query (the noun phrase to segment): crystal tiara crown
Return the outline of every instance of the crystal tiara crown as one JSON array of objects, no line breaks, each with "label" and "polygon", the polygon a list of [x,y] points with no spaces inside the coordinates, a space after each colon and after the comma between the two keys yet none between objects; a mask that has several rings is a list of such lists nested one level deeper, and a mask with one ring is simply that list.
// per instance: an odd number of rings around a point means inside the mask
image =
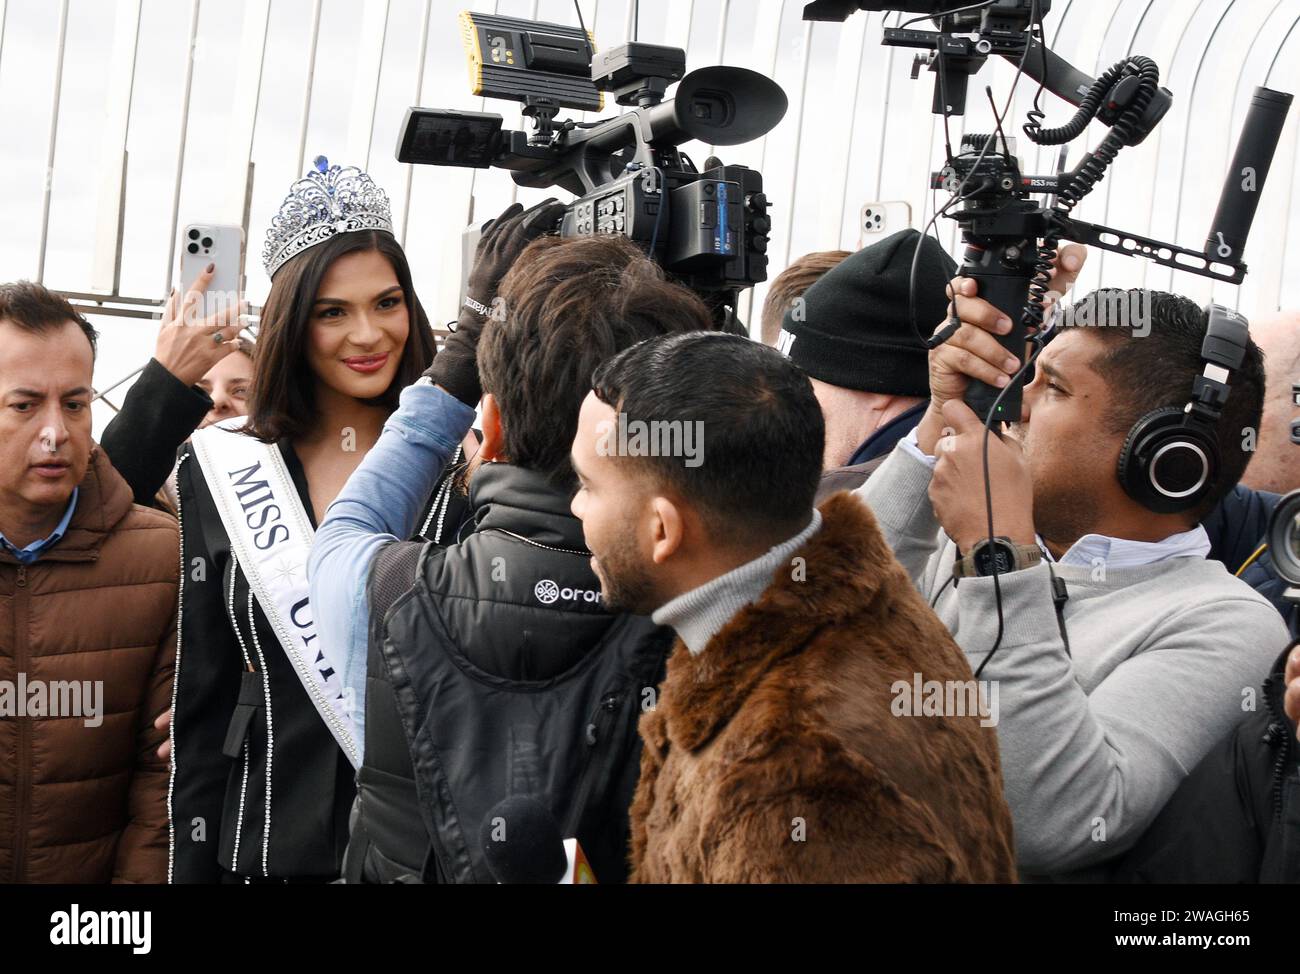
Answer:
[{"label": "crystal tiara crown", "polygon": [[391,209],[387,195],[368,175],[355,167],[330,166],[324,155],[314,159],[314,169],[295,182],[268,229],[261,259],[270,278],[283,264],[304,251],[341,233],[365,230],[381,230],[392,233]]}]

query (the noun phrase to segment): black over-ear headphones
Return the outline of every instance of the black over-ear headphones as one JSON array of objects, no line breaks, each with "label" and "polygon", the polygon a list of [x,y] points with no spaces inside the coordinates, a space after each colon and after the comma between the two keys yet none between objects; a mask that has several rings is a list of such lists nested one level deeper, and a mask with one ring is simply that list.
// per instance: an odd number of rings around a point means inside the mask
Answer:
[{"label": "black over-ear headphones", "polygon": [[1204,368],[1194,381],[1191,399],[1184,407],[1172,406],[1151,411],[1139,419],[1130,431],[1119,456],[1118,477],[1128,496],[1156,513],[1177,513],[1195,508],[1215,483],[1221,464],[1214,428],[1228,399],[1230,374],[1240,368],[1249,344],[1248,323],[1244,317],[1221,305],[1211,303],[1207,309],[1208,325],[1201,351]]}]

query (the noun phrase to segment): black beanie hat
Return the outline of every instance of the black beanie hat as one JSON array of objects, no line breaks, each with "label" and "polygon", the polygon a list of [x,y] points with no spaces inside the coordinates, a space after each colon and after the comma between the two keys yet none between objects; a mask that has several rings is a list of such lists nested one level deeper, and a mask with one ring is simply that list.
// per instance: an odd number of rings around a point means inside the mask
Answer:
[{"label": "black beanie hat", "polygon": [[[916,328],[928,336],[948,315],[947,283],[956,275],[957,265],[936,240],[907,228],[851,255],[816,281],[784,316],[778,347],[809,376],[834,386],[883,394],[928,397],[928,351],[917,335]],[[913,256],[919,240],[922,250],[917,266],[915,297],[915,330],[909,316],[909,281]]]}]

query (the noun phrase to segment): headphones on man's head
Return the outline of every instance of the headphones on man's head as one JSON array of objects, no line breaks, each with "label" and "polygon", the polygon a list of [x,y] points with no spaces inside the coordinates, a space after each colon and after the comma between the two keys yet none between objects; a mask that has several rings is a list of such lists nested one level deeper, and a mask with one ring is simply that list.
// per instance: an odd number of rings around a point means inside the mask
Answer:
[{"label": "headphones on man's head", "polygon": [[1229,375],[1240,368],[1249,344],[1248,322],[1241,314],[1213,302],[1207,307],[1208,325],[1200,353],[1205,366],[1194,382],[1191,399],[1185,406],[1157,408],[1140,418],[1131,429],[1119,455],[1118,477],[1127,494],[1148,509],[1164,514],[1188,511],[1199,505],[1217,479],[1221,460],[1214,431],[1230,392]]}]

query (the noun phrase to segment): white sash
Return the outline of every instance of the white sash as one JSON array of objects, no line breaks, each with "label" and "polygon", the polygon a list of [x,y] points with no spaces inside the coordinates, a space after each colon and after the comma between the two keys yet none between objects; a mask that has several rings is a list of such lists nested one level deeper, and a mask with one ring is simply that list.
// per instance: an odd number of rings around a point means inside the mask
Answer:
[{"label": "white sash", "polygon": [[195,433],[190,441],[229,538],[231,549],[270,625],[319,714],[354,767],[361,765],[355,727],[342,684],[344,660],[318,640],[309,603],[307,564],[314,532],[278,447],[232,431],[246,424],[246,417],[234,417]]}]

